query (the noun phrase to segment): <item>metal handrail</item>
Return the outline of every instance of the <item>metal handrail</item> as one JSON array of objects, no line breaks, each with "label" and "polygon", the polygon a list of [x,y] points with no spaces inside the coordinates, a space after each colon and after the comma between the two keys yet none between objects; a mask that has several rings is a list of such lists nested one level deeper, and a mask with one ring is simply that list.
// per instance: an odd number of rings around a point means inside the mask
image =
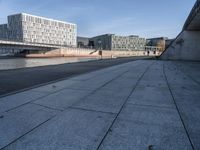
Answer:
[{"label": "metal handrail", "polygon": [[48,45],[44,44],[40,44],[30,43],[22,42],[12,41],[0,40],[0,44],[8,44],[17,45],[28,46],[32,46],[41,47],[39,46],[44,47],[54,48],[57,46]]},{"label": "metal handrail", "polygon": [[183,30],[187,29],[187,28],[198,12],[199,12],[200,8],[200,0],[197,0],[194,5],[194,6],[191,11],[183,27]]}]

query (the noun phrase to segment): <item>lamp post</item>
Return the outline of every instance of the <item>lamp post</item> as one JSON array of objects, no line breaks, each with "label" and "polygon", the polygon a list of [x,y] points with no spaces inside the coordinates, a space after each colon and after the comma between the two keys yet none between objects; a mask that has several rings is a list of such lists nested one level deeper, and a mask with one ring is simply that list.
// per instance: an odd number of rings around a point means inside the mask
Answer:
[{"label": "lamp post", "polygon": [[98,40],[98,47],[99,51],[100,59],[102,59],[102,41],[100,40]]}]

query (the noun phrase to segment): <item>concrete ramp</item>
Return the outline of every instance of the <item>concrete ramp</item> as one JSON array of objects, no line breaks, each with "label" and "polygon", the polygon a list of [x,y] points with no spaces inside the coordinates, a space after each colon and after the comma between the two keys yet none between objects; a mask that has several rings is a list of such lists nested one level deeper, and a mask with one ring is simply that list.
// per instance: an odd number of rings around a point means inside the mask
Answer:
[{"label": "concrete ramp", "polygon": [[177,37],[171,44],[163,53],[160,57],[161,59],[168,60],[185,60],[200,61],[200,0],[197,0],[185,23],[181,32]]}]

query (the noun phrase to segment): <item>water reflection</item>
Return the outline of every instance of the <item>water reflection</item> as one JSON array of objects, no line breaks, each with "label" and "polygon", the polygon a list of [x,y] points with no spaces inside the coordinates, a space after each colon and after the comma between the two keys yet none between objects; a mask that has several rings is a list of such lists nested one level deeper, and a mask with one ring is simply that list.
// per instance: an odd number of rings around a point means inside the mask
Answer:
[{"label": "water reflection", "polygon": [[0,59],[0,70],[16,69],[20,68],[31,67],[41,66],[52,65],[68,63],[79,62],[94,60],[97,60],[97,58],[89,58],[71,57],[60,57],[58,58],[14,58],[4,59]]}]

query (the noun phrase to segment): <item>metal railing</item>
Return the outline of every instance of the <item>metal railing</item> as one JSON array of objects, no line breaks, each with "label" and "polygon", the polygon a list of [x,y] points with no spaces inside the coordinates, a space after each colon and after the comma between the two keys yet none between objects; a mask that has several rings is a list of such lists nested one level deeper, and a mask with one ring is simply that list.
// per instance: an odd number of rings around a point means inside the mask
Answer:
[{"label": "metal railing", "polygon": [[45,44],[40,44],[30,43],[20,42],[12,41],[0,40],[0,44],[9,45],[13,45],[26,46],[30,46],[41,47],[52,48],[56,48],[60,46],[47,45]]},{"label": "metal railing", "polygon": [[195,4],[194,5],[194,6],[191,11],[183,27],[183,30],[187,29],[190,24],[199,11],[200,9],[200,0],[197,0]]}]

